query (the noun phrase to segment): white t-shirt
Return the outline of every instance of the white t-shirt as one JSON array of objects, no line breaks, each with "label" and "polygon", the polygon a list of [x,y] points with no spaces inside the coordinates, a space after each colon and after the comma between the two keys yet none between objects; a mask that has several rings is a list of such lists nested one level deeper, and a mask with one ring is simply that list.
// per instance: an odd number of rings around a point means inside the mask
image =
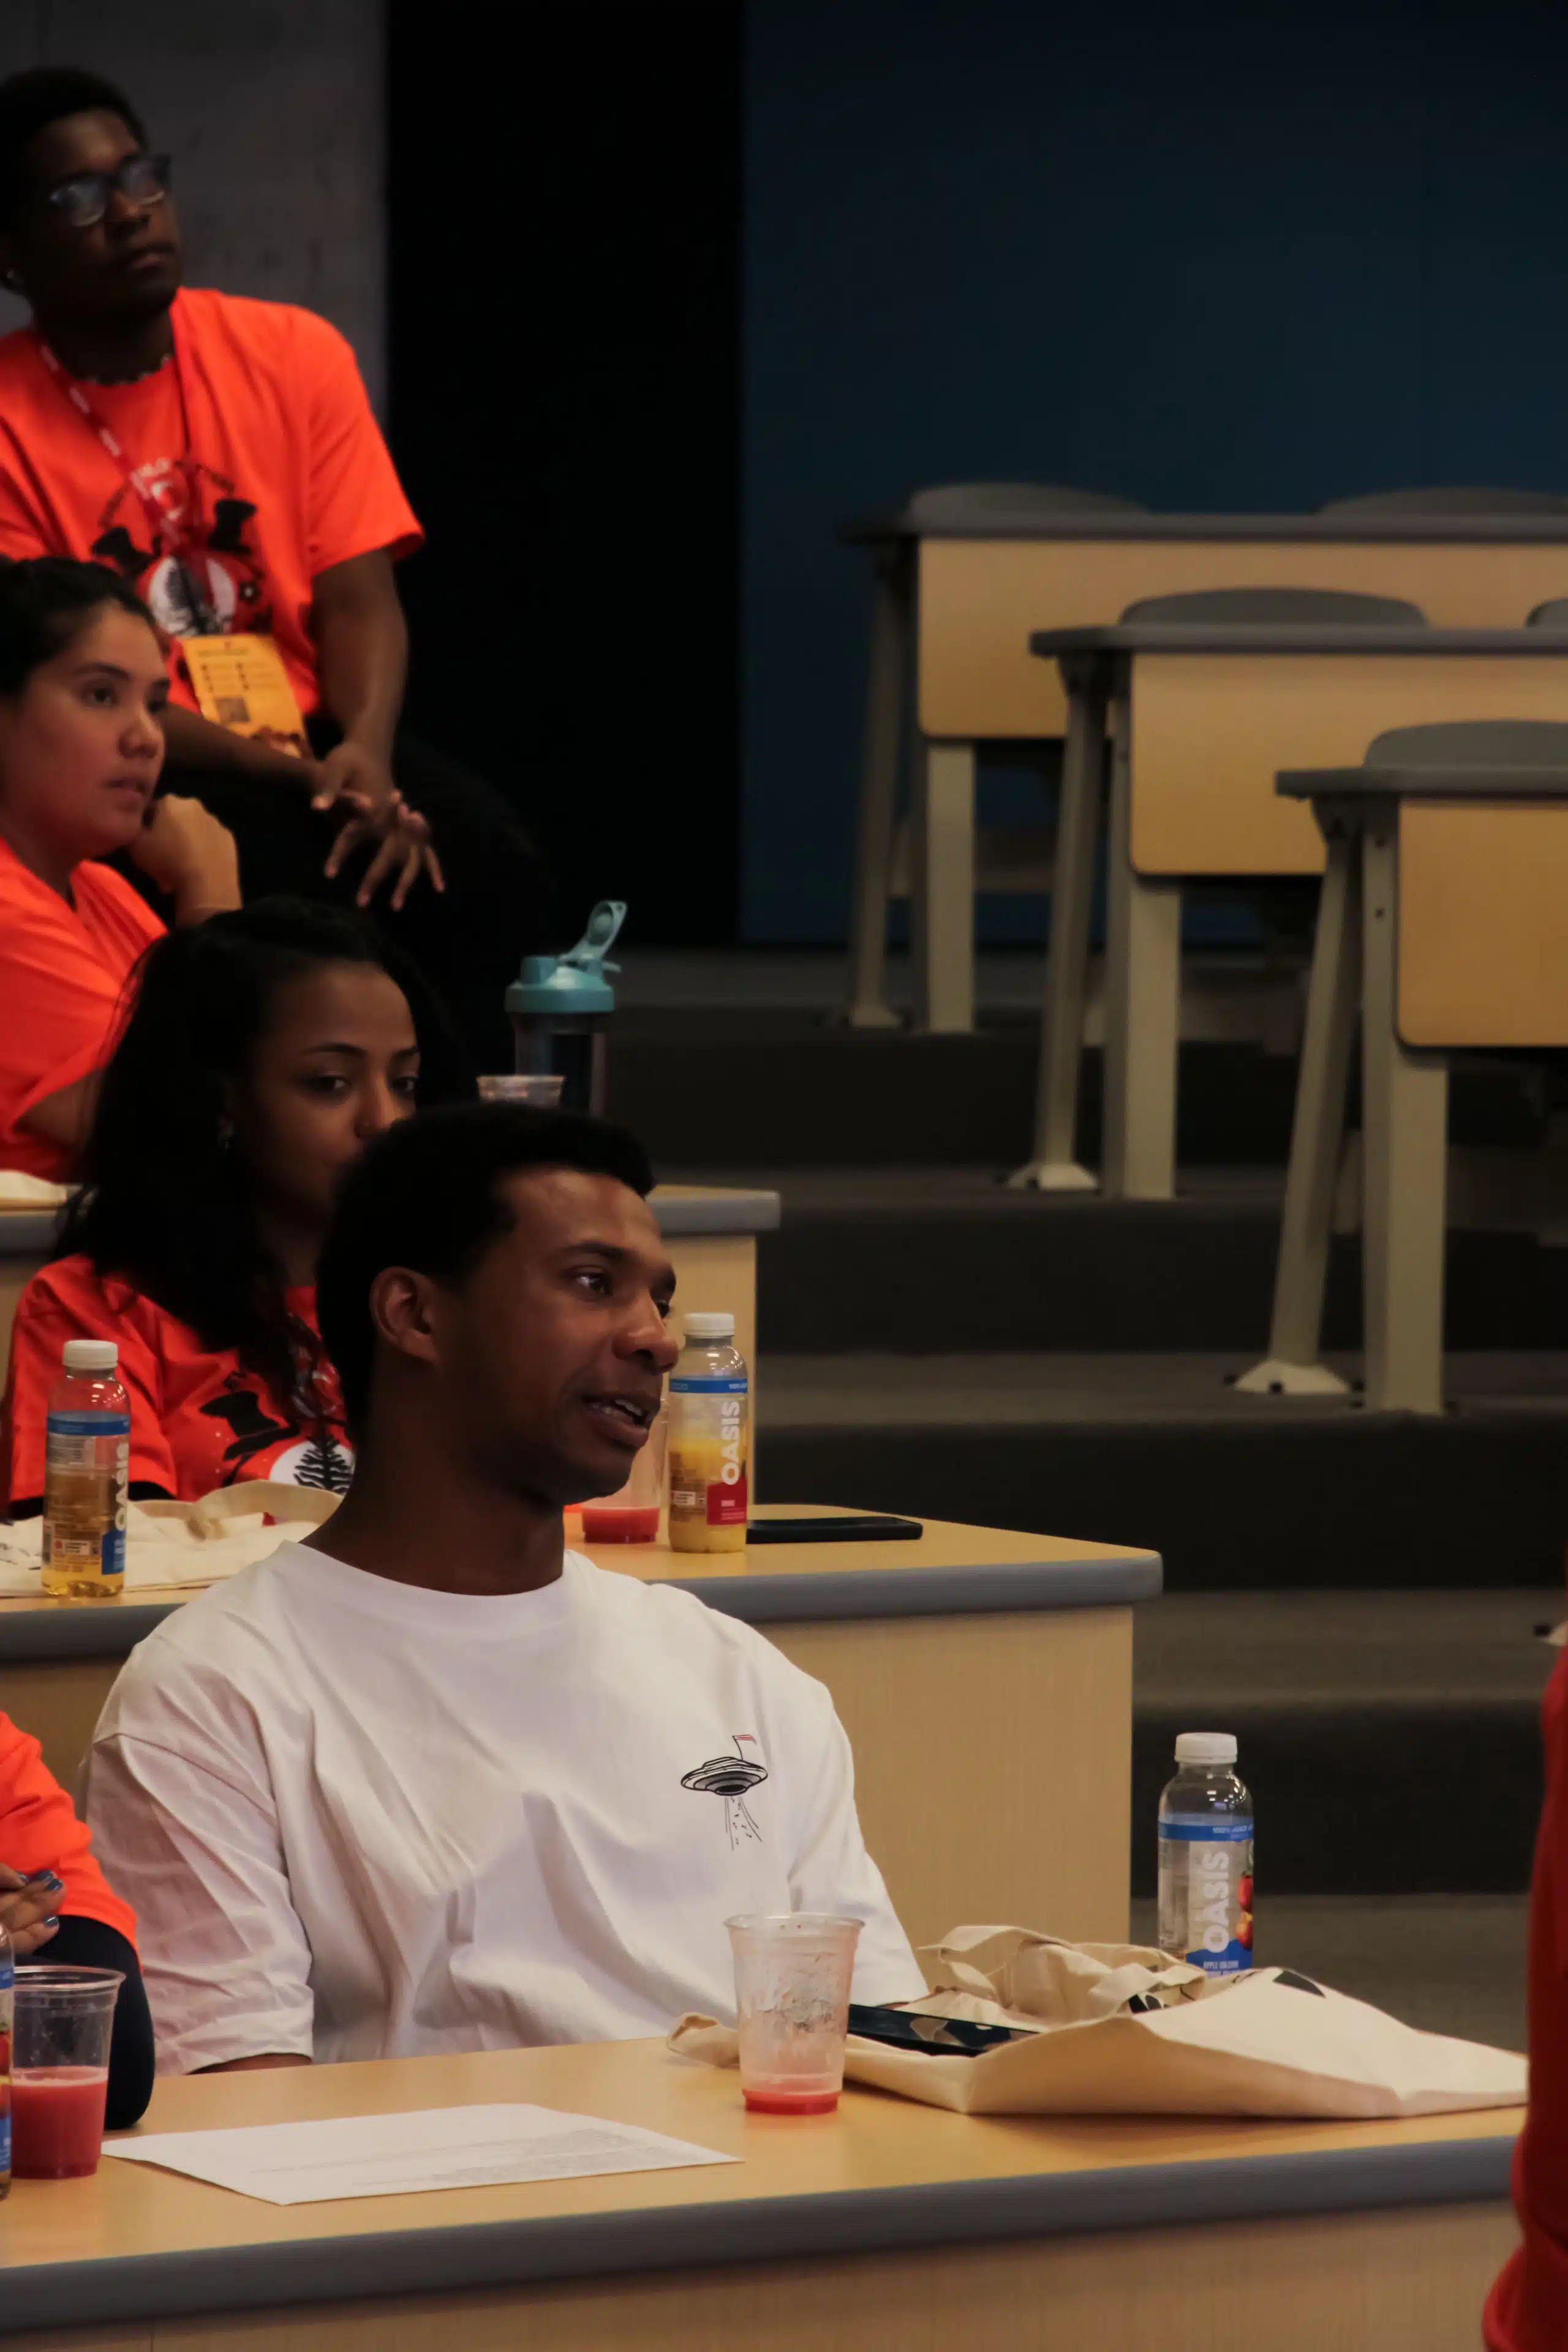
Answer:
[{"label": "white t-shirt", "polygon": [[671,1588],[647,1585],[568,1552],[560,1581],[522,1595],[464,1596],[401,1585],[291,1543],[174,1613],[132,1653],[109,1696],[88,1765],[86,1808],[100,1867],[134,1910],[163,2071],[178,2073],[270,2051],[340,2061],[662,2033],[686,2010],[733,2016],[732,1969],[724,1920],[738,1912],[827,1911],[863,1918],[854,1997],[872,2003],[918,1997],[924,1982],[858,1827],[850,1750],[827,1692],[752,1630]]}]

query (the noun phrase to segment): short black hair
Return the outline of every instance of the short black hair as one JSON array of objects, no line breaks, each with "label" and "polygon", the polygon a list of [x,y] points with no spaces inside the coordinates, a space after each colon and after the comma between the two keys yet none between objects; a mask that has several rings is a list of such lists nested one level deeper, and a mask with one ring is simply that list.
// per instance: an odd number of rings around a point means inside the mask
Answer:
[{"label": "short black hair", "polygon": [[86,111],[111,112],[122,120],[140,146],[146,147],[146,132],[141,119],[121,89],[105,79],[83,68],[43,66],[17,72],[0,82],[0,226],[12,222],[24,190],[22,157],[31,139],[57,121]]},{"label": "short black hair", "polygon": [[317,1302],[321,1340],[337,1370],[350,1433],[362,1432],[369,1404],[375,1342],[368,1299],[372,1283],[387,1265],[405,1266],[453,1287],[462,1283],[490,1244],[510,1228],[510,1217],[499,1191],[501,1178],[532,1168],[563,1168],[615,1179],[643,1198],[653,1189],[653,1171],[642,1145],[626,1129],[584,1115],[539,1110],[516,1103],[472,1103],[421,1113],[382,1134],[353,1165],[342,1186],[319,1264]]},{"label": "short black hair", "polygon": [[19,695],[32,673],[70,646],[93,614],[110,604],[140,619],[157,634],[153,616],[132,585],[120,573],[101,564],[59,556],[47,556],[12,562],[0,559],[0,698]]}]

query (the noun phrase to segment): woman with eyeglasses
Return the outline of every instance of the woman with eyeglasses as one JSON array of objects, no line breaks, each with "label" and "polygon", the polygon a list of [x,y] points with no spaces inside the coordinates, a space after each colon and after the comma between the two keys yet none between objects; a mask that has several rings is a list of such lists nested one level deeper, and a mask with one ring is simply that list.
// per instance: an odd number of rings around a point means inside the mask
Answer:
[{"label": "woman with eyeglasses", "polygon": [[315,1264],[340,1177],[370,1139],[426,1102],[458,1098],[473,1088],[439,1013],[419,980],[353,913],[272,899],[168,937],[147,955],[127,1025],[106,1071],[82,1163],[83,1187],[66,1213],[57,1255],[24,1289],[16,1312],[0,1430],[0,1501],[22,1517],[42,1506],[46,1403],[68,1339],[112,1339],[131,1404],[130,1495],[190,1500],[241,1480],[271,1479],[342,1491],[352,1470],[335,1376],[317,1336]]},{"label": "woman with eyeglasses", "polygon": [[126,987],[138,958],[164,928],[132,883],[101,861],[121,851],[161,890],[176,926],[191,925],[238,902],[236,853],[229,834],[193,799],[154,796],[165,748],[158,721],[167,692],[163,651],[146,610],[126,583],[101,566],[53,558],[0,565],[0,1167],[54,1181],[71,1176]]},{"label": "woman with eyeglasses", "polygon": [[491,1069],[510,1066],[502,993],[525,948],[542,945],[542,869],[506,801],[400,729],[407,638],[393,567],[423,536],[399,483],[348,342],[328,321],[301,308],[183,287],[169,158],[151,146],[129,99],[96,75],[43,67],[0,82],[0,278],[30,306],[30,324],[0,340],[0,553],[92,555],[134,583],[175,646],[163,725],[173,775],[236,834],[246,898],[284,892],[341,903],[379,903]]}]

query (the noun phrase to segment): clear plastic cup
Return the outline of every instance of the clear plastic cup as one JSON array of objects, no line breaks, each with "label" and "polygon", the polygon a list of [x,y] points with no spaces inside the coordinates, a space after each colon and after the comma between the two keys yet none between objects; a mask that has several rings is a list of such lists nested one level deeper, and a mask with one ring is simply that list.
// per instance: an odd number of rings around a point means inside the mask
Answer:
[{"label": "clear plastic cup", "polygon": [[765,2113],[796,2115],[831,2112],[837,2105],[842,2086],[851,1979],[861,1921],[827,1915],[744,1915],[726,1921],[734,1954],[741,2082],[747,2107]]},{"label": "clear plastic cup", "polygon": [[42,1963],[16,1967],[11,2078],[12,2168],[14,2178],[61,2179],[89,2176],[97,2171],[102,2140],[112,2017],[123,1976],[118,1971]]},{"label": "clear plastic cup", "polygon": [[544,1109],[559,1108],[564,1082],[563,1075],[528,1073],[487,1075],[479,1076],[478,1088],[480,1098],[487,1102],[516,1102]]},{"label": "clear plastic cup", "polygon": [[588,1543],[657,1543],[665,1478],[668,1424],[662,1411],[654,1422],[642,1447],[634,1457],[631,1473],[623,1487],[612,1495],[585,1502],[582,1507],[583,1538]]}]

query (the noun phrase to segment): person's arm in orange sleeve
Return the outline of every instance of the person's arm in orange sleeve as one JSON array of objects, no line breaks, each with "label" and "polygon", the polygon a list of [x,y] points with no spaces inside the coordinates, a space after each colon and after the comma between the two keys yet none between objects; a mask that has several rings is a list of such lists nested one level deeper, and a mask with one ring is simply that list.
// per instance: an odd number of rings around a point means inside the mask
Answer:
[{"label": "person's arm in orange sleeve", "polygon": [[327,320],[298,313],[296,367],[307,388],[308,488],[307,546],[313,590],[310,615],[323,707],[342,730],[343,742],[321,763],[328,782],[377,800],[392,793],[392,742],[403,703],[407,652],[406,629],[393,572],[394,560],[419,544],[421,533],[397,478],[349,343]]},{"label": "person's arm in orange sleeve", "polygon": [[0,556],[14,561],[25,561],[42,556],[68,554],[74,551],[64,541],[52,534],[47,519],[38,505],[36,481],[17,440],[16,427],[0,418]]},{"label": "person's arm in orange sleeve", "polygon": [[163,1428],[163,1366],[137,1317],[116,1315],[103,1297],[95,1276],[79,1274],[77,1264],[63,1262],[34,1277],[23,1291],[13,1326],[5,1415],[10,1443],[10,1507],[13,1517],[37,1516],[43,1500],[46,1419],[48,1395],[59,1376],[65,1342],[84,1338],[113,1339],[119,1348],[118,1375],[130,1398],[132,1428],[129,1475],[131,1498],[178,1497],[177,1471]]},{"label": "person's arm in orange sleeve", "polygon": [[50,1961],[68,1966],[111,1969],[121,1976],[112,2029],[105,2120],[109,2129],[125,2129],[140,2118],[151,2095],[155,2070],[153,2028],[135,1947],[135,1922],[132,1909],[110,1891],[92,1854],[89,1832],[44,1762],[38,1741],[0,1713],[0,1915],[20,1958],[44,1949]]}]

